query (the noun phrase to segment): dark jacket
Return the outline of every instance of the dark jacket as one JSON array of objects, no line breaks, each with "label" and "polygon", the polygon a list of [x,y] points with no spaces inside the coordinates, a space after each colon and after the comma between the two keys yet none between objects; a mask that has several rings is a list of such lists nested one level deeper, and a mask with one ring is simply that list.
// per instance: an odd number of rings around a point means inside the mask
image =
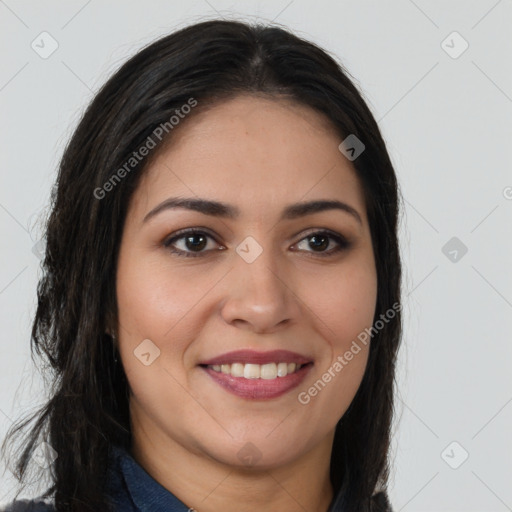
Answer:
[{"label": "dark jacket", "polygon": [[[137,463],[127,451],[119,447],[113,447],[113,455],[109,470],[107,493],[115,506],[115,510],[121,512],[188,512],[192,510],[157,482]],[[1,509],[0,512],[55,512],[55,508],[50,504],[40,500],[18,500]],[[372,497],[372,512],[392,512],[387,496],[383,491]],[[331,508],[328,512],[345,512]]]}]

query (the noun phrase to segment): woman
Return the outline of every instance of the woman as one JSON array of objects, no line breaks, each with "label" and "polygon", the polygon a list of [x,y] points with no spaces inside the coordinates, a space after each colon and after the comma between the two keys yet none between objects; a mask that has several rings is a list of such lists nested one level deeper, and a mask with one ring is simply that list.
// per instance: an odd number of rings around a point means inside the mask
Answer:
[{"label": "woman", "polygon": [[[32,349],[52,366],[54,383],[51,398],[39,412],[15,467],[21,482],[33,458],[52,477],[52,484],[43,497],[52,503],[16,501],[6,510],[115,511],[372,511],[391,510],[386,494],[395,362],[401,334],[400,295],[401,266],[397,241],[398,189],[395,174],[376,122],[345,71],[320,48],[280,28],[249,25],[231,21],[210,21],[192,25],[153,43],[126,62],[102,88],[85,113],[63,155],[46,232],[47,246],[32,335]],[[9,432],[12,438],[28,421]]]}]

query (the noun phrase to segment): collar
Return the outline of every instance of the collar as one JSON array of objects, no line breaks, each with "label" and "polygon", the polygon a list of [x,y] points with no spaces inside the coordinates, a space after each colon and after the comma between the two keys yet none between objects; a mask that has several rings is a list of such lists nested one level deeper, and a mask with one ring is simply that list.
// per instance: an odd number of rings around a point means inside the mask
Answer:
[{"label": "collar", "polygon": [[116,506],[119,510],[134,512],[188,512],[192,510],[155,480],[140,466],[126,449],[115,445],[112,448],[112,461],[110,472],[110,487],[109,491]]},{"label": "collar", "polygon": [[[188,507],[149,475],[135,460],[125,448],[112,444],[112,456],[109,471],[109,480],[108,491],[116,509],[125,512],[190,512],[194,510]],[[329,508],[329,512],[334,512],[340,510],[336,504],[340,496],[336,496]]]}]

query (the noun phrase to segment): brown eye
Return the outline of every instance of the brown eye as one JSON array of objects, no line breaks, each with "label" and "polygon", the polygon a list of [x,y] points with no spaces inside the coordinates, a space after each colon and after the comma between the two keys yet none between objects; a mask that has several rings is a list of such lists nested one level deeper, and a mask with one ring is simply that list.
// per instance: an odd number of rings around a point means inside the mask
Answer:
[{"label": "brown eye", "polygon": [[309,240],[310,247],[316,251],[317,251],[317,249],[321,251],[325,250],[329,245],[330,243],[330,237],[326,235],[322,234],[317,234],[309,237],[308,236]]},{"label": "brown eye", "polygon": [[[348,248],[350,245],[346,239],[340,235],[327,231],[319,231],[311,233],[300,241],[297,247],[298,247],[302,244],[307,246],[306,249],[300,249],[301,250],[306,250],[306,252],[312,252],[320,256],[328,256],[339,252],[344,249]],[[330,246],[332,249],[327,250]],[[307,248],[312,249],[310,251]]]},{"label": "brown eye", "polygon": [[[192,257],[202,257],[214,249],[206,249],[209,240],[216,242],[212,235],[196,229],[191,229],[176,232],[162,244],[177,256]],[[330,231],[323,230],[321,231],[313,232],[306,236],[296,245],[301,252],[308,252],[321,257],[326,257],[331,256],[349,247],[350,243],[342,236]],[[300,249],[301,244],[306,246]]]},{"label": "brown eye", "polygon": [[[193,257],[201,256],[205,252],[210,252],[204,250],[207,245],[209,239],[214,240],[212,236],[204,232],[195,230],[180,231],[165,241],[163,245],[168,248],[171,252],[180,256]],[[175,247],[179,242],[182,247]]]}]

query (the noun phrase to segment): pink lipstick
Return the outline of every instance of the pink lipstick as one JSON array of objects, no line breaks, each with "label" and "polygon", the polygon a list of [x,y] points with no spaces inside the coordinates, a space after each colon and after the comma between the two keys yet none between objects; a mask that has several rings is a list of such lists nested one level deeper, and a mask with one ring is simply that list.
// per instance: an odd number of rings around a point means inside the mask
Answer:
[{"label": "pink lipstick", "polygon": [[229,392],[245,399],[264,400],[276,398],[290,391],[301,383],[313,365],[312,359],[291,351],[281,350],[262,352],[251,350],[241,350],[230,352],[204,361],[199,364],[211,378]]}]

